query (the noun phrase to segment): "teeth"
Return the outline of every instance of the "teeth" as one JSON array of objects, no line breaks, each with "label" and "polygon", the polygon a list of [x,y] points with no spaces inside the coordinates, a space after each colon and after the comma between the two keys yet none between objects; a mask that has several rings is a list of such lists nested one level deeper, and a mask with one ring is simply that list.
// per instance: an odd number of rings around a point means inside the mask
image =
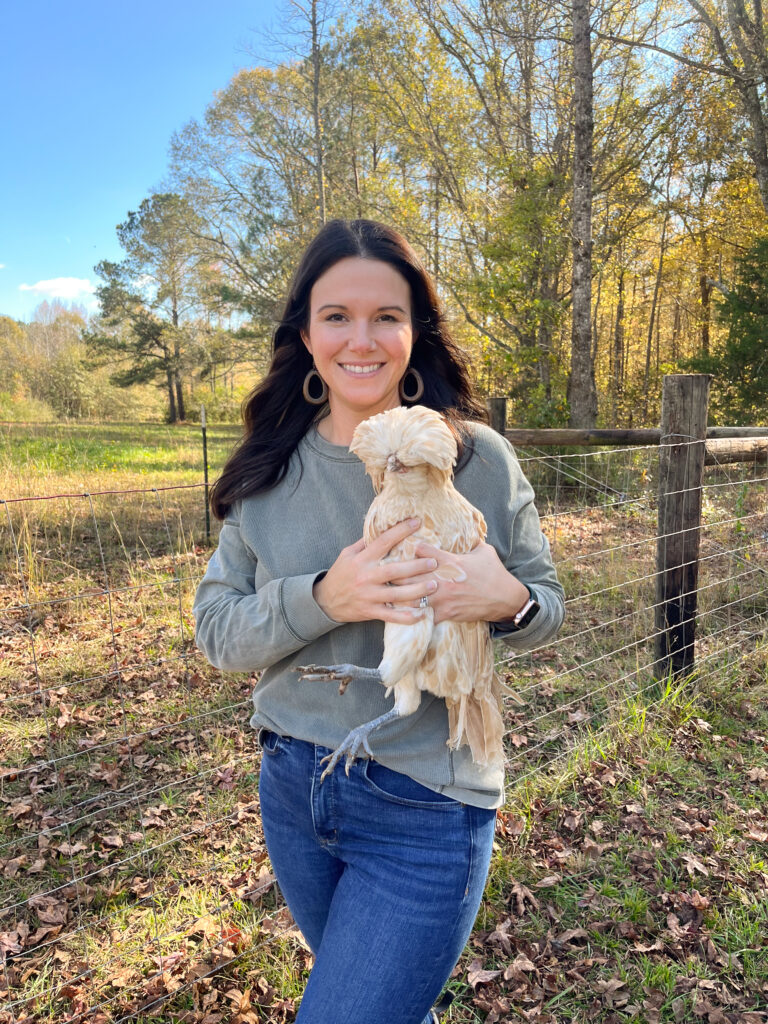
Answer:
[{"label": "teeth", "polygon": [[341,364],[344,369],[350,372],[360,374],[369,374],[379,369],[383,364],[370,364],[366,366],[353,365],[349,364]]}]

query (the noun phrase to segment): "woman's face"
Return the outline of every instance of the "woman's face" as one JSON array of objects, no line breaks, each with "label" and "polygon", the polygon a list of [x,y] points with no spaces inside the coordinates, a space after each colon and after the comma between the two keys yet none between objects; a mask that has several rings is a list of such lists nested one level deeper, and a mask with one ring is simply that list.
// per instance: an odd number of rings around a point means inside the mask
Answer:
[{"label": "woman's face", "polygon": [[398,385],[408,366],[413,344],[410,286],[403,276],[387,262],[350,256],[339,261],[317,279],[311,291],[309,325],[302,337],[315,362],[316,369],[328,386],[330,414],[323,430],[327,440],[347,445],[357,424],[370,416],[400,405]]}]

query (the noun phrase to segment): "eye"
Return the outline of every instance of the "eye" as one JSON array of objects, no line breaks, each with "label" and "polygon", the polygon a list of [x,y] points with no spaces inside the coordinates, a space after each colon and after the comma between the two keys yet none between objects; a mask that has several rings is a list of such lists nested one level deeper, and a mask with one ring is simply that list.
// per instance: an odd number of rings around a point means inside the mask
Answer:
[{"label": "eye", "polygon": [[336,312],[337,313],[332,313],[326,316],[325,319],[327,321],[336,321],[336,318],[339,318],[339,320],[343,320],[343,314]]},{"label": "eye", "polygon": [[391,322],[396,322],[396,318],[394,315],[387,313],[380,315],[379,319],[384,320],[393,321]]}]

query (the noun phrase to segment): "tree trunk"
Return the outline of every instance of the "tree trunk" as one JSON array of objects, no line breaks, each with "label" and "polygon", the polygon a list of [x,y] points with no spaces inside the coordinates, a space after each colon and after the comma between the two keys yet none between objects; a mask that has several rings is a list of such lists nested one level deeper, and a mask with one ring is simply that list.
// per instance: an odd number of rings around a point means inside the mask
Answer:
[{"label": "tree trunk", "polygon": [[547,310],[554,297],[549,269],[545,264],[541,270],[540,283],[540,295],[543,300],[543,309],[539,316],[537,336],[537,354],[539,377],[544,389],[544,395],[547,402],[551,401],[552,393],[551,380],[552,340],[552,331]]},{"label": "tree trunk", "polygon": [[671,340],[671,358],[673,363],[677,362],[678,358],[679,338],[682,327],[681,306],[681,299],[679,291],[675,297],[674,308],[674,315]]},{"label": "tree trunk", "polygon": [[571,428],[595,427],[597,419],[597,397],[592,356],[591,313],[592,241],[591,232],[592,202],[593,114],[593,73],[591,47],[590,0],[572,0],[574,81],[573,248],[571,367],[568,385]]},{"label": "tree trunk", "polygon": [[654,329],[656,322],[659,295],[660,291],[665,250],[666,235],[669,217],[669,208],[667,208],[664,218],[660,242],[659,261],[652,299],[647,338],[644,378],[644,416],[647,417],[648,411],[650,380],[651,357],[653,345]]},{"label": "tree trunk", "polygon": [[317,0],[312,0],[311,7],[311,15],[313,90],[313,115],[315,136],[316,166],[319,212],[320,225],[325,225],[326,219],[323,128],[320,111],[320,82],[321,68],[318,26],[318,7]]},{"label": "tree trunk", "polygon": [[174,385],[173,374],[169,365],[166,369],[166,381],[169,404],[169,421],[175,424],[178,420],[174,389]]},{"label": "tree trunk", "polygon": [[710,348],[711,299],[711,294],[712,288],[708,274],[705,269],[700,275],[699,279],[701,308],[701,354],[705,356],[709,356]]},{"label": "tree trunk", "polygon": [[179,373],[175,370],[174,375],[174,381],[178,414],[178,419],[182,421],[186,420],[185,405],[182,381]]},{"label": "tree trunk", "polygon": [[618,291],[613,343],[613,375],[614,425],[616,421],[616,408],[618,404],[618,398],[623,394],[624,374],[624,320],[625,316],[624,309],[624,287],[625,267],[619,267]]}]

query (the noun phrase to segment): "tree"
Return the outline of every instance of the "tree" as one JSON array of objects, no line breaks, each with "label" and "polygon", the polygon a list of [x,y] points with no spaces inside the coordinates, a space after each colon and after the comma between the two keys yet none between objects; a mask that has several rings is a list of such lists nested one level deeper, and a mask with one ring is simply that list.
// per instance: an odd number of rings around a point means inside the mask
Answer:
[{"label": "tree", "polygon": [[690,360],[688,365],[693,371],[713,374],[713,404],[716,410],[735,423],[754,424],[768,415],[768,290],[768,237],[762,237],[737,260],[736,280],[732,290],[722,289],[723,297],[716,303],[717,317],[727,328],[727,334],[721,346],[711,355],[701,355]]},{"label": "tree", "polygon": [[122,365],[113,375],[113,381],[124,388],[136,383],[161,381],[168,394],[170,423],[185,419],[185,411],[182,378],[194,334],[194,315],[200,306],[200,257],[195,248],[193,231],[200,228],[200,218],[185,199],[173,193],[158,193],[142,201],[138,211],[129,213],[128,219],[117,227],[118,238],[128,255],[120,264],[101,261],[95,269],[105,283],[97,289],[104,331],[91,333],[89,340],[92,349],[115,356]]},{"label": "tree", "polygon": [[573,0],[574,104],[573,219],[573,274],[571,366],[568,388],[571,427],[595,427],[597,416],[597,398],[592,351],[591,317],[592,313],[592,170],[594,125],[593,106],[593,74],[590,19],[590,0]]}]

